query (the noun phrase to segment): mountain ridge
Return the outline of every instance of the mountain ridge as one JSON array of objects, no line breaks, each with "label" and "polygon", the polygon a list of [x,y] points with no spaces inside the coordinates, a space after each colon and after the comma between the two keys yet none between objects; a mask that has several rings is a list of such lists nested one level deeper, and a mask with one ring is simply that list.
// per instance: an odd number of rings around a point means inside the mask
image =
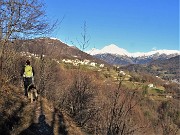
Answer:
[{"label": "mountain ridge", "polygon": [[155,60],[159,60],[157,59],[163,60],[168,59],[175,56],[180,55],[180,51],[178,50],[165,50],[167,49],[160,50],[156,50],[145,53],[144,52],[140,52],[130,53],[124,49],[117,46],[113,44],[106,46],[101,50],[95,49],[90,50],[92,51],[88,51],[86,52],[93,56],[99,59],[103,60],[108,63],[112,65],[121,65],[138,64],[147,64]]},{"label": "mountain ridge", "polygon": [[119,47],[118,46],[114,44],[109,44],[111,45],[108,45],[101,49],[98,49],[94,48],[88,51],[86,51],[87,53],[91,55],[104,54],[111,54],[124,56],[133,57],[135,58],[138,57],[150,56],[156,54],[160,54],[158,55],[164,54],[168,55],[173,54],[180,54],[180,51],[178,50],[169,50],[165,49],[159,50],[155,50],[147,52],[139,52],[131,53],[124,49]]},{"label": "mountain ridge", "polygon": [[170,80],[174,82],[178,82],[179,84],[180,80],[180,73],[179,69],[180,55],[167,59],[163,60],[155,60],[146,65],[142,65],[138,64],[135,65],[133,64],[122,67],[122,69],[140,73],[144,73],[154,75],[152,76],[157,76],[165,80]]}]

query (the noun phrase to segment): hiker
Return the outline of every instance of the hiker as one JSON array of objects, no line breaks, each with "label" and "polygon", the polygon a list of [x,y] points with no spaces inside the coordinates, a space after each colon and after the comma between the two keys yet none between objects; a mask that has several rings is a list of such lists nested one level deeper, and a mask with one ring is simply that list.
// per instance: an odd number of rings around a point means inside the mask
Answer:
[{"label": "hiker", "polygon": [[21,75],[23,77],[24,87],[25,96],[29,97],[28,96],[28,86],[31,86],[29,85],[34,84],[34,70],[32,66],[31,67],[30,62],[31,61],[27,60],[25,65],[24,66],[22,70]]}]

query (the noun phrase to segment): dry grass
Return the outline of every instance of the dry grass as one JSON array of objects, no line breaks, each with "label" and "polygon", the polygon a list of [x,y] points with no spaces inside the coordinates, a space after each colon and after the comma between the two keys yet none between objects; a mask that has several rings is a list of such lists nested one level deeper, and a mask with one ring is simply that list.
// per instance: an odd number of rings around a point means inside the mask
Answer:
[{"label": "dry grass", "polygon": [[18,114],[19,112],[20,114],[24,107],[28,102],[23,96],[24,94],[22,90],[15,87],[11,85],[3,85],[2,89],[1,87],[0,98],[0,112],[1,116],[0,121],[0,134],[4,132],[7,133],[9,133],[11,129],[12,130],[13,125],[18,123],[20,119],[20,116]]},{"label": "dry grass", "polygon": [[62,112],[63,116],[64,116],[65,124],[67,128],[67,130],[69,135],[85,135],[85,134],[80,127],[78,127],[76,123],[64,112]]},{"label": "dry grass", "polygon": [[[30,103],[29,99],[26,99],[23,94],[24,94],[22,90],[17,88],[13,86],[5,86],[1,88],[0,97],[0,134],[12,134],[10,135],[25,134],[35,134],[37,133],[41,126],[41,124],[40,117],[44,115],[45,117],[44,123],[45,122],[47,127],[43,127],[47,130],[55,135],[63,134],[66,135],[84,135],[84,134],[81,130],[65,112],[61,112],[60,110],[55,109],[52,103],[43,98],[41,100],[31,103]],[[33,130],[32,126],[36,125],[34,131],[30,131]]]}]

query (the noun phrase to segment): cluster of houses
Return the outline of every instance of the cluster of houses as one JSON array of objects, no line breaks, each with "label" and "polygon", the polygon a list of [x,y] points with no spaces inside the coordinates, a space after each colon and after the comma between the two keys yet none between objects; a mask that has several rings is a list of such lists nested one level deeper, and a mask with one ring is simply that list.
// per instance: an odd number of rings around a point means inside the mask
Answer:
[{"label": "cluster of houses", "polygon": [[95,62],[91,62],[91,61],[86,59],[82,60],[77,59],[73,60],[69,59],[63,59],[62,62],[72,64],[75,66],[78,66],[79,64],[82,65],[87,65],[95,67],[98,66],[102,68],[104,67],[104,64],[98,64]]},{"label": "cluster of houses", "polygon": [[[28,52],[20,52],[21,56],[25,56],[30,57],[28,58],[34,57],[38,59],[41,57],[37,54],[35,54]],[[42,55],[42,57],[45,57],[45,55]]]},{"label": "cluster of houses", "polygon": [[[78,66],[79,64],[82,65],[86,65],[94,67],[98,67],[97,66],[101,68],[102,68],[106,65],[102,64],[99,64],[95,62],[91,62],[91,61],[86,59],[82,60],[76,59],[73,60],[69,59],[63,59],[62,61],[63,63],[67,63],[68,65],[68,63],[74,65],[74,66]],[[37,54],[33,54],[28,52],[21,52],[21,56],[25,56],[30,57],[28,58],[34,57],[39,59],[41,57]],[[54,60],[58,63],[61,63],[59,60],[53,59]],[[44,57],[45,57],[45,55],[41,56]]]}]

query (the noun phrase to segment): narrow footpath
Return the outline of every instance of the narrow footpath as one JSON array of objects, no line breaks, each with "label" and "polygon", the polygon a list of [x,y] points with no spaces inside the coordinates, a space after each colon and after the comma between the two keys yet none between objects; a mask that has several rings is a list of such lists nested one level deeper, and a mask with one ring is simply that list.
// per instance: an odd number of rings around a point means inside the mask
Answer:
[{"label": "narrow footpath", "polygon": [[[53,105],[49,103],[46,99],[39,99],[39,101],[36,101],[32,103],[28,103],[19,114],[17,114],[20,118],[20,120],[17,125],[14,125],[12,131],[9,133],[12,135],[72,135],[70,134],[77,135],[83,135],[83,134],[78,126],[77,128],[73,123],[71,119],[66,116],[66,123],[65,121],[64,114],[53,107]],[[67,127],[68,125],[68,129]]]}]

